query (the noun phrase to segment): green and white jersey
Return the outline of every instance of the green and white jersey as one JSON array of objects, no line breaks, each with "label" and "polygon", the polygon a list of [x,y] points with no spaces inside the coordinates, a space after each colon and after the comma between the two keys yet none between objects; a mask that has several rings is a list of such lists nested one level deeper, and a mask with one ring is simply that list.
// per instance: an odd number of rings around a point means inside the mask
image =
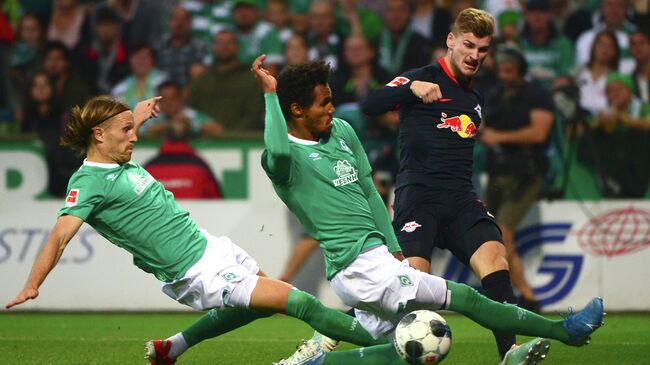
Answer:
[{"label": "green and white jersey", "polygon": [[273,183],[275,191],[300,221],[309,235],[319,241],[325,257],[327,279],[331,279],[335,274],[353,262],[361,251],[386,243],[391,252],[400,251],[387,211],[372,182],[371,169],[366,155],[353,129],[346,121],[334,118],[330,138],[325,141],[306,141],[288,135],[286,123],[282,115],[276,94],[265,93],[266,105],[265,150],[262,157],[262,166]]},{"label": "green and white jersey", "polygon": [[267,54],[266,62],[277,64],[284,62],[283,48],[284,48],[277,29],[270,23],[263,21],[258,21],[250,32],[246,34],[237,31],[239,49],[237,57],[240,62],[247,65],[251,64],[260,54]]},{"label": "green and white jersey", "polygon": [[73,175],[68,184],[68,194],[65,205],[59,212],[59,216],[72,215],[83,220],[109,241],[132,254],[134,264],[146,272],[151,273],[162,281],[170,281],[182,277],[189,268],[201,258],[208,241],[190,218],[188,213],[179,207],[171,194],[143,168],[134,162],[129,162],[122,165],[85,162]]}]

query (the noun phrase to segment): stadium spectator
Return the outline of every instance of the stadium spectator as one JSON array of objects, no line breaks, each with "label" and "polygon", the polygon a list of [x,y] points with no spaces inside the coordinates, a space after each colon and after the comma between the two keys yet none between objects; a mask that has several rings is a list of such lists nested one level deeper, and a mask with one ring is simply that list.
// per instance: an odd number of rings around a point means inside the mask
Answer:
[{"label": "stadium spectator", "polygon": [[626,73],[631,73],[634,68],[634,64],[633,60],[629,55],[629,35],[634,31],[635,27],[631,22],[626,19],[628,4],[628,0],[603,0],[601,4],[598,20],[590,30],[583,32],[577,40],[575,45],[576,55],[575,66],[585,65],[588,62],[592,45],[596,37],[601,31],[606,30],[614,33],[617,39],[620,50],[621,57],[618,71]]},{"label": "stadium spectator", "polygon": [[619,73],[612,73],[607,76],[606,96],[608,104],[606,109],[600,112],[592,123],[591,128],[583,139],[581,155],[595,169],[599,187],[603,196],[607,198],[642,198],[646,192],[650,178],[650,115],[650,104],[643,104],[634,94],[634,86],[632,78],[628,75]]},{"label": "stadium spectator", "polygon": [[592,27],[591,14],[590,10],[583,4],[579,1],[565,0],[549,0],[551,7],[551,19],[558,31],[565,36],[574,44],[580,34]]},{"label": "stadium spectator", "polygon": [[494,215],[501,231],[509,265],[511,281],[520,294],[519,306],[536,312],[540,312],[540,306],[532,289],[525,278],[521,260],[517,252],[514,234],[519,224],[538,197],[542,188],[548,165],[545,151],[549,134],[554,122],[554,106],[550,92],[544,87],[535,82],[525,81],[526,63],[523,55],[517,49],[507,48],[496,52],[496,57],[500,86],[485,96],[484,121],[480,131],[480,139],[487,149],[487,167],[488,179],[486,202],[489,209]]},{"label": "stadium spectator", "polygon": [[152,45],[158,43],[163,33],[163,19],[165,15],[163,1],[157,0],[104,0],[95,6],[94,17],[94,21],[97,22],[97,16],[108,7],[115,11],[119,18],[121,26],[121,36],[127,50],[138,44],[146,43]]},{"label": "stadium spectator", "polygon": [[551,9],[549,0],[527,0],[524,13],[525,20],[522,33],[518,41],[528,64],[528,75],[534,79],[539,81],[549,87],[556,77],[570,74],[573,67],[574,54],[571,42],[556,29],[551,19]]},{"label": "stadium spectator", "polygon": [[366,6],[360,4],[359,0],[337,0],[338,5],[336,13],[336,23],[335,25],[336,33],[343,37],[347,37],[351,35],[362,35],[371,42],[374,42],[378,36],[383,26],[382,18],[374,11]]},{"label": "stadium spectator", "polygon": [[635,62],[636,67],[632,75],[635,87],[635,95],[644,103],[650,103],[650,33],[646,31],[637,30],[630,35],[630,53]]},{"label": "stadium spectator", "polygon": [[340,35],[336,33],[335,26],[335,5],[333,0],[314,0],[311,4],[309,12],[310,27],[307,36],[310,47],[309,55],[311,60],[323,60],[331,65],[333,69],[337,69],[342,49],[342,39]]},{"label": "stadium spectator", "polygon": [[37,71],[28,81],[28,88],[23,107],[23,119],[21,125],[21,132],[35,134],[42,143],[48,171],[48,193],[50,197],[64,198],[66,191],[67,181],[81,163],[81,159],[70,151],[62,147],[59,142],[62,133],[64,118],[63,109],[57,100],[52,82],[46,73]]},{"label": "stadium spectator", "polygon": [[71,50],[76,49],[80,44],[84,43],[83,37],[89,34],[84,34],[84,30],[88,27],[87,20],[88,13],[86,4],[79,4],[77,0],[55,0],[47,31],[47,37],[48,41],[58,41],[64,44]]},{"label": "stadium spectator", "polygon": [[63,110],[67,110],[74,105],[82,103],[92,94],[92,89],[88,84],[86,79],[82,77],[81,73],[72,71],[71,56],[70,52],[65,45],[59,42],[49,42],[44,46],[43,57],[43,69],[53,81],[55,94],[60,103]]},{"label": "stadium spectator", "polygon": [[606,108],[607,102],[605,94],[606,78],[609,73],[618,70],[619,62],[620,50],[617,39],[614,33],[607,31],[601,31],[595,38],[592,46],[588,63],[584,66],[579,68],[576,75],[576,82],[580,89],[580,107],[584,109],[594,116]]},{"label": "stadium spectator", "polygon": [[40,287],[50,272],[57,264],[67,245],[85,221],[109,241],[132,255],[134,265],[156,277],[162,283],[162,291],[171,298],[196,310],[209,311],[190,327],[165,340],[153,340],[146,343],[146,358],[152,364],[171,364],[190,347],[204,340],[215,337],[273,313],[283,313],[302,320],[332,337],[364,346],[387,342],[385,338],[375,339],[352,318],[338,311],[324,307],[316,298],[285,283],[266,277],[252,257],[226,237],[216,237],[199,228],[186,211],[179,207],[170,193],[137,163],[130,161],[139,126],[157,112],[156,99],[150,99],[140,103],[132,113],[124,104],[107,97],[96,97],[81,107],[74,108],[61,143],[86,157],[83,164],[70,179],[66,204],[59,212],[57,221],[37,257],[23,289],[5,305],[6,310],[38,297]]},{"label": "stadium spectator", "polygon": [[178,4],[190,12],[192,20],[191,27],[192,38],[201,42],[207,50],[212,49],[213,40],[214,36],[220,31],[224,29],[232,26],[232,21],[231,17],[233,4],[233,0],[186,0]]},{"label": "stadium spectator", "polygon": [[138,101],[151,98],[157,95],[156,91],[159,84],[166,79],[166,75],[155,67],[155,57],[153,48],[146,44],[141,44],[135,46],[131,51],[129,57],[129,65],[131,74],[121,81],[112,89],[111,93],[115,98],[124,102],[132,108],[134,108]]},{"label": "stadium spectator", "polygon": [[186,101],[185,92],[182,87],[178,82],[171,80],[162,82],[158,87],[158,95],[162,96],[160,103],[160,113],[157,118],[151,120],[145,124],[140,129],[140,134],[147,138],[160,138],[169,127],[169,123],[173,120],[179,119],[184,120],[186,119],[190,121],[190,133],[191,137],[219,137],[223,135],[223,125],[213,121],[206,115],[191,108],[186,105]]},{"label": "stadium spectator", "polygon": [[18,120],[22,120],[22,98],[26,93],[26,84],[30,76],[41,66],[44,43],[44,33],[43,28],[38,18],[33,14],[24,14],[19,21],[16,34],[16,40],[12,47],[9,62],[9,67],[2,70],[10,76],[6,79],[10,84],[11,90],[10,94],[12,107]]},{"label": "stadium spectator", "polygon": [[272,24],[260,19],[258,8],[257,0],[234,0],[232,16],[238,41],[238,50],[237,59],[243,64],[248,65],[261,53],[266,54],[269,58],[270,70],[276,74],[283,61],[283,48],[279,36],[278,31]]},{"label": "stadium spectator", "polygon": [[215,61],[205,73],[189,84],[188,105],[205,114],[223,126],[225,132],[244,132],[257,131],[261,130],[262,111],[263,107],[261,101],[255,95],[259,96],[261,91],[249,71],[249,67],[237,61],[238,48],[237,35],[232,30],[222,30],[215,35],[213,50],[216,57]]},{"label": "stadium spectator", "polygon": [[411,27],[416,32],[425,38],[435,48],[446,48],[445,43],[447,35],[450,31],[452,20],[450,12],[446,9],[439,6],[435,0],[417,0],[415,10],[412,19]]},{"label": "stadium spectator", "polygon": [[198,156],[189,143],[191,135],[191,121],[184,113],[178,113],[166,123],[165,139],[160,148],[158,155],[146,163],[144,167],[154,178],[162,183],[166,190],[170,191],[176,199],[222,199],[222,194],[220,185],[206,162]]},{"label": "stadium spectator", "polygon": [[387,0],[384,16],[385,27],[380,34],[377,47],[379,56],[378,59],[379,65],[383,67],[392,77],[403,71],[424,66],[424,65],[429,64],[432,56],[432,49],[424,38],[409,27],[412,19],[413,9],[410,2],[406,0]]},{"label": "stadium spectator", "polygon": [[278,33],[278,36],[282,44],[286,44],[288,40],[294,33],[290,25],[291,15],[286,0],[269,0],[267,2],[265,14],[266,14],[266,19],[271,25],[275,27]]},{"label": "stadium spectator", "polygon": [[376,52],[366,38],[362,35],[352,35],[345,39],[341,67],[332,75],[331,87],[333,95],[332,103],[337,109],[335,116],[346,119],[353,127],[363,142],[366,128],[369,127],[368,119],[361,111],[360,104],[370,92],[379,88],[390,81],[390,77],[386,71],[376,64]]},{"label": "stadium spectator", "polygon": [[129,74],[128,63],[127,49],[121,37],[121,22],[120,17],[116,11],[112,8],[107,6],[102,6],[95,11],[94,28],[94,38],[87,44],[82,46],[80,58],[81,66],[86,78],[92,81],[94,88],[100,93],[110,93],[111,89],[121,80]]},{"label": "stadium spectator", "polygon": [[310,22],[309,11],[312,0],[293,0],[288,3],[290,15],[290,20],[291,28],[294,33],[306,36],[309,30],[310,26]]},{"label": "stadium spectator", "polygon": [[156,49],[157,57],[157,62],[159,69],[167,74],[169,79],[177,81],[182,85],[187,85],[190,80],[190,71],[193,65],[201,65],[207,56],[207,50],[204,44],[191,36],[191,26],[192,22],[191,13],[182,6],[176,5],[171,11],[168,21],[168,28],[169,32],[162,40]]},{"label": "stadium spectator", "polygon": [[284,55],[285,66],[303,63],[309,62],[309,47],[307,41],[304,36],[298,34],[294,34],[285,42]]}]

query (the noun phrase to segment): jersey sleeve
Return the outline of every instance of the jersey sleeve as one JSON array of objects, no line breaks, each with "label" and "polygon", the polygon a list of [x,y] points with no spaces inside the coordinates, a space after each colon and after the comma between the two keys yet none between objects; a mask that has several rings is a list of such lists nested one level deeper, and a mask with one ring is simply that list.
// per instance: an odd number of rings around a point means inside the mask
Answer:
[{"label": "jersey sleeve", "polygon": [[60,209],[57,216],[70,215],[74,216],[86,221],[96,207],[100,204],[103,199],[104,195],[103,187],[98,184],[95,177],[86,175],[74,175],[69,182],[67,191],[68,191],[64,207]]},{"label": "jersey sleeve", "polygon": [[279,104],[279,100],[276,93],[264,93],[266,110],[265,115],[264,141],[265,145],[265,150],[262,156],[262,167],[273,182],[280,185],[284,185],[290,181],[292,161],[290,151],[290,146],[288,136],[288,129]]},{"label": "jersey sleeve", "polygon": [[405,104],[411,104],[417,102],[418,98],[411,92],[410,87],[412,81],[416,80],[420,70],[415,70],[396,77],[386,85],[378,89],[372,93],[363,101],[361,105],[363,113],[370,115],[377,115],[385,113],[389,111],[394,110]]},{"label": "jersey sleeve", "polygon": [[391,253],[401,251],[395,234],[385,205],[374,185],[371,174],[372,170],[365,152],[356,134],[351,126],[347,122],[341,121],[345,131],[345,139],[350,147],[355,157],[359,169],[358,174],[359,182],[368,201],[372,216],[377,228],[384,236],[386,241],[386,245]]}]

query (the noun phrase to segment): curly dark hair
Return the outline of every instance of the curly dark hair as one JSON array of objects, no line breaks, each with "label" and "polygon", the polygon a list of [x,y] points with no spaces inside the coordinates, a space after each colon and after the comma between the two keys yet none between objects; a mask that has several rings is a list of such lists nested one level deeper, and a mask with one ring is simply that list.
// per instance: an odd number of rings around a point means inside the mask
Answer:
[{"label": "curly dark hair", "polygon": [[296,65],[290,65],[281,72],[278,77],[277,93],[283,114],[288,122],[292,117],[290,108],[291,104],[296,103],[302,107],[307,107],[313,103],[314,99],[314,88],[318,85],[327,85],[331,69],[330,65],[322,61],[315,61]]}]

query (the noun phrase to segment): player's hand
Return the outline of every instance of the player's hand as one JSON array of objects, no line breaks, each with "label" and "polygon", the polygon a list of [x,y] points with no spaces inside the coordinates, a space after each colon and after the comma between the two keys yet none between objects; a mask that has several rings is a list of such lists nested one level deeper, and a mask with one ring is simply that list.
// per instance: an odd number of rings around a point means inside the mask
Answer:
[{"label": "player's hand", "polygon": [[5,305],[5,308],[8,309],[12,308],[12,307],[23,303],[31,299],[35,299],[39,294],[38,290],[33,288],[24,288],[13,300]]},{"label": "player's hand", "polygon": [[252,65],[251,70],[256,77],[259,81],[262,88],[265,93],[275,93],[277,89],[277,80],[271,74],[268,70],[261,66],[267,55],[263,54],[256,58]]},{"label": "player's hand", "polygon": [[479,136],[482,143],[489,147],[499,144],[500,142],[498,138],[499,136],[498,131],[497,131],[493,128],[487,127],[485,127],[480,129],[480,131]]},{"label": "player's hand", "polygon": [[423,103],[431,103],[438,100],[442,98],[442,94],[439,85],[434,83],[416,80],[411,83],[410,89],[415,96],[421,99]]},{"label": "player's hand", "polygon": [[134,117],[136,123],[145,121],[153,117],[157,117],[160,112],[159,102],[162,98],[162,96],[157,96],[152,98],[141,101],[137,104],[133,111]]},{"label": "player's hand", "polygon": [[398,252],[393,252],[392,254],[395,258],[401,262],[401,261],[405,260],[405,258],[402,252],[403,251],[396,251]]}]

